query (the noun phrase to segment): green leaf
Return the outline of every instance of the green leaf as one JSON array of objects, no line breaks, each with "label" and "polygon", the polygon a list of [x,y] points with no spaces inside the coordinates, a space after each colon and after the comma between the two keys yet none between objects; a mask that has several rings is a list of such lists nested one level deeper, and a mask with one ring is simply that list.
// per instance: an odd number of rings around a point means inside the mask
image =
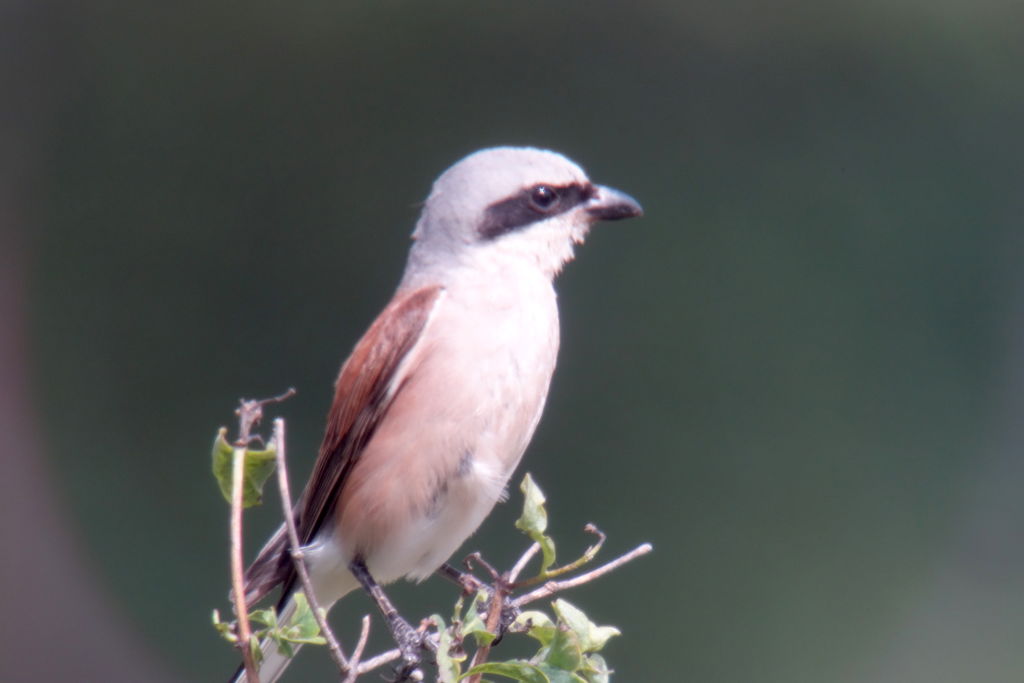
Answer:
[{"label": "green leaf", "polygon": [[478,673],[499,675],[523,683],[551,683],[549,677],[537,666],[521,660],[514,660],[505,662],[487,662],[472,668],[461,677],[465,678]]},{"label": "green leaf", "polygon": [[536,533],[541,534],[545,532],[547,527],[547,515],[544,506],[546,499],[543,493],[536,484],[528,472],[521,483],[520,489],[524,496],[524,503],[522,515],[516,523],[516,527],[530,534]]},{"label": "green leaf", "polygon": [[263,661],[263,652],[261,646],[259,637],[255,634],[250,634],[249,645],[253,660],[258,665]]},{"label": "green leaf", "polygon": [[326,643],[326,639],[320,635],[320,628],[304,593],[298,591],[292,598],[295,604],[295,611],[289,623],[284,629],[283,637],[290,642],[300,644],[316,644],[321,645]]},{"label": "green leaf", "polygon": [[576,634],[564,627],[556,629],[549,645],[542,649],[534,659],[538,665],[569,672],[574,672],[582,666],[583,660],[583,654],[580,641]]},{"label": "green leaf", "polygon": [[293,645],[325,645],[327,640],[321,634],[319,626],[304,594],[299,592],[294,595],[295,608],[288,623],[281,623],[275,609],[254,610],[249,614],[250,621],[267,627],[257,635],[271,639],[277,646],[280,652],[289,658],[294,656],[296,649]]},{"label": "green leaf", "polygon": [[542,664],[538,666],[544,673],[552,683],[586,683],[585,679],[573,672],[563,670],[549,667]]},{"label": "green leaf", "polygon": [[214,609],[212,615],[212,623],[214,627],[223,638],[232,644],[237,643],[237,637],[234,632],[232,625],[229,623],[221,621],[219,610]]},{"label": "green leaf", "polygon": [[521,612],[511,626],[511,631],[524,632],[531,637],[540,642],[542,646],[548,645],[554,636],[556,629],[555,625],[548,615],[542,612],[533,610]]},{"label": "green leaf", "polygon": [[480,591],[470,605],[466,619],[462,626],[461,632],[463,637],[472,635],[475,639],[478,646],[490,644],[496,636],[487,629],[486,622],[487,615],[486,611],[488,596],[485,591]]},{"label": "green leaf", "polygon": [[295,656],[295,651],[290,642],[284,638],[281,631],[268,631],[268,637],[274,641],[280,652],[290,659]]},{"label": "green leaf", "polygon": [[585,656],[583,671],[583,675],[588,683],[610,683],[610,671],[604,659],[600,654],[593,653]]},{"label": "green leaf", "polygon": [[462,612],[464,608],[464,596],[461,592],[453,608],[452,617],[453,626],[461,622],[462,618]]},{"label": "green leaf", "polygon": [[583,652],[595,652],[601,650],[610,638],[620,634],[619,630],[612,626],[596,626],[581,610],[564,600],[558,599],[553,602],[553,607],[561,623],[565,624],[578,638]]},{"label": "green leaf", "polygon": [[467,658],[466,654],[455,640],[450,629],[446,627],[443,618],[436,614],[431,617],[438,632],[439,640],[436,661],[438,669],[438,683],[457,683],[461,674],[461,663]]},{"label": "green leaf", "polygon": [[[260,451],[246,449],[243,478],[243,507],[248,508],[261,503],[263,487],[275,468],[276,462],[276,449],[271,445],[268,449]],[[212,470],[224,498],[230,503],[232,491],[232,474],[235,448],[226,440],[227,429],[222,427],[218,432],[212,451]]]},{"label": "green leaf", "polygon": [[526,534],[535,542],[541,546],[542,556],[541,574],[544,574],[555,562],[555,545],[553,539],[546,535],[547,521],[547,514],[544,504],[546,500],[543,493],[537,486],[528,472],[522,482],[520,488],[524,496],[522,516],[516,521],[515,526]]},{"label": "green leaf", "polygon": [[277,629],[277,619],[276,610],[269,608],[271,609],[253,610],[249,615],[250,621],[261,624],[265,627],[272,629]]}]

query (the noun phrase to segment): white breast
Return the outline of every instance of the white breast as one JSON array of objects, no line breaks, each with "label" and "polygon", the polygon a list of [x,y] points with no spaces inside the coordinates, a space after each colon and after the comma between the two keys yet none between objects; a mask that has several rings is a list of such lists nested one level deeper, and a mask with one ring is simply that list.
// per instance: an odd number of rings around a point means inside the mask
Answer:
[{"label": "white breast", "polygon": [[[410,446],[424,448],[416,457],[449,464],[438,492],[426,509],[420,510],[367,560],[371,572],[384,583],[404,575],[417,581],[430,575],[473,533],[504,493],[507,484],[534,433],[544,407],[557,355],[559,335],[557,305],[551,283],[531,268],[524,273],[503,273],[503,279],[483,278],[481,269],[471,269],[445,282],[445,296],[424,338],[429,368],[420,367],[421,381],[418,391],[432,391],[420,422],[421,433]],[[453,462],[459,463],[453,477],[451,471]]]}]

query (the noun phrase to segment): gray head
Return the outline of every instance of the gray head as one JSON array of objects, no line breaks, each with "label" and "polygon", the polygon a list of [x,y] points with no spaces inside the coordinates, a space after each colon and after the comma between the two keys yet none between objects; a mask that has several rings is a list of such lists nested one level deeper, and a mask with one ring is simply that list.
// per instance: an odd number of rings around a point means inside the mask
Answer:
[{"label": "gray head", "polygon": [[573,255],[573,245],[582,242],[594,222],[640,216],[642,211],[638,203],[627,195],[609,188],[593,184],[579,166],[558,153],[532,148],[499,147],[481,150],[462,159],[443,173],[434,184],[413,235],[415,242],[406,272],[438,266],[491,264],[498,267],[528,265],[538,268],[548,276],[554,276]]}]

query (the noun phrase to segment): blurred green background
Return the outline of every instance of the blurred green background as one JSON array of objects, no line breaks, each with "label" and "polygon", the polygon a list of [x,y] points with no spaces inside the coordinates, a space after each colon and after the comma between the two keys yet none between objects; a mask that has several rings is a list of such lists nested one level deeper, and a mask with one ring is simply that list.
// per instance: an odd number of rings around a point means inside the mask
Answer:
[{"label": "blurred green background", "polygon": [[[4,680],[56,680],[63,667],[79,667],[79,680],[221,681],[237,661],[208,625],[211,609],[227,609],[227,512],[209,472],[208,448],[217,427],[231,422],[236,399],[300,390],[285,406],[294,479],[302,482],[312,463],[337,366],[396,286],[418,207],[435,176],[468,151],[500,143],[551,147],[579,161],[594,179],[636,195],[648,212],[643,220],[599,226],[559,281],[563,349],[545,417],[524,462],[550,496],[554,531],[566,555],[585,546],[581,525],[591,520],[609,533],[608,554],[651,540],[655,553],[568,597],[625,632],[606,651],[620,681],[911,682],[1019,680],[1024,669],[1024,513],[1021,220],[1024,203],[1024,4],[998,1],[790,2],[246,2],[8,2],[3,31],[9,52],[3,237],[9,489],[4,496],[4,599],[10,611],[0,649]],[[505,563],[523,547],[511,527],[519,501],[514,495],[466,545]],[[396,585],[393,597],[411,615],[448,610],[455,592],[435,578],[420,586]],[[289,680],[334,680],[324,652],[305,652]],[[249,517],[250,553],[274,526],[276,504]],[[369,605],[360,595],[334,614],[344,635]],[[43,488],[16,485],[23,472]]]}]

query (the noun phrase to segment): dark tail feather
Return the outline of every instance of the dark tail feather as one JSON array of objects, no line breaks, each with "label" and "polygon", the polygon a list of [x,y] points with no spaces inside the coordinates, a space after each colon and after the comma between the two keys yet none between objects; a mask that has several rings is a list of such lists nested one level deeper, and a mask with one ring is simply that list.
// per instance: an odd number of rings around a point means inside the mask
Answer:
[{"label": "dark tail feather", "polygon": [[288,552],[288,541],[285,529],[283,525],[266,544],[244,574],[246,606],[250,608],[268,594],[277,586],[289,578],[292,568],[291,556]]}]

